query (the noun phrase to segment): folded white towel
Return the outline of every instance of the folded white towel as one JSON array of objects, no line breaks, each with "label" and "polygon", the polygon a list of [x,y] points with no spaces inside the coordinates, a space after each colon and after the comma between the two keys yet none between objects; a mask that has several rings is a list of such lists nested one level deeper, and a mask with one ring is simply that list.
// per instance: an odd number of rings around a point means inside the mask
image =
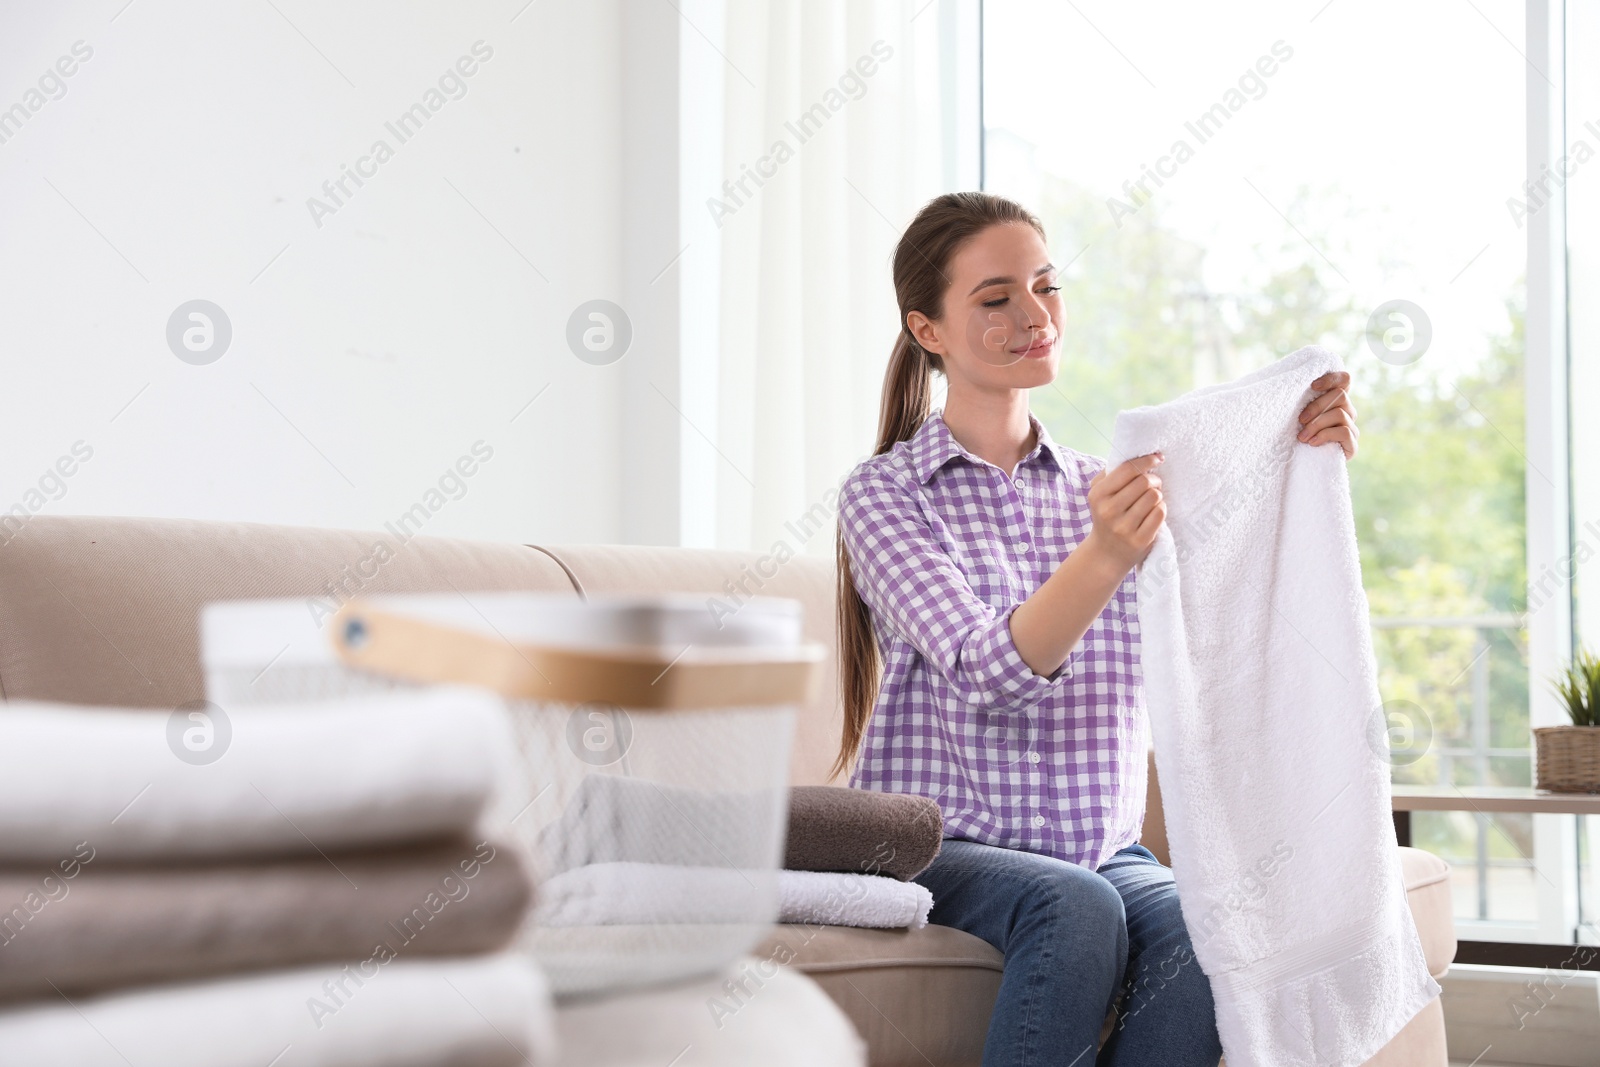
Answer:
[{"label": "folded white towel", "polygon": [[46,1001],[0,1012],[0,1063],[45,1067],[126,1067],[130,1064],[169,1067],[432,1067],[445,1063],[495,1067],[553,1062],[554,1024],[549,993],[539,969],[524,955],[506,953],[470,959],[367,961],[364,972],[355,965],[278,971],[200,983],[140,988],[71,1002]]},{"label": "folded white towel", "polygon": [[882,928],[923,927],[932,904],[931,893],[921,885],[880,876],[798,871],[751,870],[608,861],[574,868],[541,883],[532,922],[545,927],[624,924],[687,924],[796,922]]},{"label": "folded white towel", "polygon": [[781,922],[878,928],[920,928],[926,926],[933,901],[930,891],[919,883],[866,874],[783,870],[779,876]]},{"label": "folded white towel", "polygon": [[1235,382],[1196,391],[1166,405],[1123,412],[1115,423],[1112,462],[1158,450],[1170,519],[1137,576],[1146,696],[1176,881],[1198,962],[1211,981],[1224,1051],[1231,1067],[1362,1064],[1441,990],[1429,975],[1405,894],[1390,816],[1389,766],[1372,728],[1380,706],[1344,458],[1338,446],[1306,447],[1295,440],[1310,381],[1340,365],[1330,352],[1309,347]]},{"label": "folded white towel", "polygon": [[169,712],[10,702],[0,714],[0,860],[54,862],[70,859],[85,841],[96,859],[231,856],[302,853],[472,831],[515,749],[503,703],[485,690],[451,687],[314,704],[250,707],[211,723],[211,744],[226,748],[214,762],[197,765],[179,757],[184,731],[205,731],[206,723]]}]

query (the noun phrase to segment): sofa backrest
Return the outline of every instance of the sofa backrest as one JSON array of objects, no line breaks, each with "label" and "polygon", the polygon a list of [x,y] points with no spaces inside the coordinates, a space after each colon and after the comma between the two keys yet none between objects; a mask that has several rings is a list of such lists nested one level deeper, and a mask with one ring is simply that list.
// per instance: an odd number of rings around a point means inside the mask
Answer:
[{"label": "sofa backrest", "polygon": [[18,531],[0,530],[0,697],[121,706],[174,708],[204,696],[198,637],[199,609],[211,600],[303,595],[333,606],[359,593],[514,591],[565,592],[704,592],[710,610],[734,610],[752,595],[795,597],[804,605],[805,637],[830,649],[809,704],[800,716],[792,766],[796,784],[824,783],[841,732],[833,660],[832,565],[802,556],[780,561],[756,553],[624,546],[572,545],[553,548],[418,536],[401,543],[393,534],[257,524],[112,517],[34,516]]},{"label": "sofa backrest", "polygon": [[358,593],[496,590],[571,592],[570,579],[550,556],[522,545],[420,537],[401,543],[395,535],[256,524],[134,518],[40,516],[30,517],[19,531],[0,531],[0,695],[9,700],[45,700],[89,704],[173,708],[204,697],[198,638],[199,609],[211,600],[288,596],[322,597],[334,604]]},{"label": "sofa backrest", "polygon": [[[794,785],[826,784],[843,726],[837,679],[833,564],[825,559],[728,551],[609,545],[534,546],[418,536],[401,543],[393,534],[254,524],[132,518],[34,516],[18,531],[0,529],[0,699],[172,708],[204,697],[198,645],[198,611],[211,600],[301,595],[334,604],[359,593],[514,591],[563,592],[685,592],[705,594],[709,610],[734,611],[751,595],[793,597],[803,604],[805,640],[822,643],[828,652],[809,702],[799,717],[791,768]],[[1144,843],[1166,861],[1165,833],[1152,759]]]}]

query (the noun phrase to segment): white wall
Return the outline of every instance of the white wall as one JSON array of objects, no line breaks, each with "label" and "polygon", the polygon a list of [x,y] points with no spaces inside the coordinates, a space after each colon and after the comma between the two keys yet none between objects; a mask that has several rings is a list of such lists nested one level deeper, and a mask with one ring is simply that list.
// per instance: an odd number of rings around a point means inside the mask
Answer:
[{"label": "white wall", "polygon": [[[138,1],[0,7],[0,111],[15,106],[0,159],[0,511],[171,516],[373,528],[427,499],[439,504],[426,532],[546,542],[671,538],[677,528],[623,527],[623,450],[641,448],[622,426],[624,375],[637,375],[652,323],[635,322],[637,350],[610,366],[580,362],[564,340],[570,312],[593,297],[623,302],[623,40],[618,1],[490,4]],[[232,345],[215,363],[191,366],[169,351],[165,327],[174,308],[197,297],[216,302],[232,321]],[[493,53],[405,144],[385,128],[481,40]],[[382,138],[395,154],[318,227],[306,203]],[[455,499],[426,494],[478,440],[494,450]],[[44,74],[80,40],[93,54],[58,86]],[[62,478],[46,474],[80,440],[93,456]]]}]

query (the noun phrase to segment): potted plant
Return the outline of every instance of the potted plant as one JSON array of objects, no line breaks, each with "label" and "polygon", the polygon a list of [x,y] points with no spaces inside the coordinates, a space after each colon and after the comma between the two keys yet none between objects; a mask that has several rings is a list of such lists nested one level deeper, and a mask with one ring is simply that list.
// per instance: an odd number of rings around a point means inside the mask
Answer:
[{"label": "potted plant", "polygon": [[1600,656],[1580,649],[1570,665],[1554,680],[1554,688],[1565,705],[1572,725],[1534,728],[1536,750],[1536,784],[1540,790],[1573,793],[1600,793]]}]

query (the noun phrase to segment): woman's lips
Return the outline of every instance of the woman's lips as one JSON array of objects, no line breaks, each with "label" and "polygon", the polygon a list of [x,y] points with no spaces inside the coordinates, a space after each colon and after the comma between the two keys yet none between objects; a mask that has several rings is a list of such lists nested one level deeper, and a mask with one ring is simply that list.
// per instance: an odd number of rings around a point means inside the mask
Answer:
[{"label": "woman's lips", "polygon": [[1013,354],[1026,358],[1039,358],[1048,354],[1054,347],[1057,338],[1053,336],[1040,338],[1024,348],[1020,349],[1013,349]]}]

